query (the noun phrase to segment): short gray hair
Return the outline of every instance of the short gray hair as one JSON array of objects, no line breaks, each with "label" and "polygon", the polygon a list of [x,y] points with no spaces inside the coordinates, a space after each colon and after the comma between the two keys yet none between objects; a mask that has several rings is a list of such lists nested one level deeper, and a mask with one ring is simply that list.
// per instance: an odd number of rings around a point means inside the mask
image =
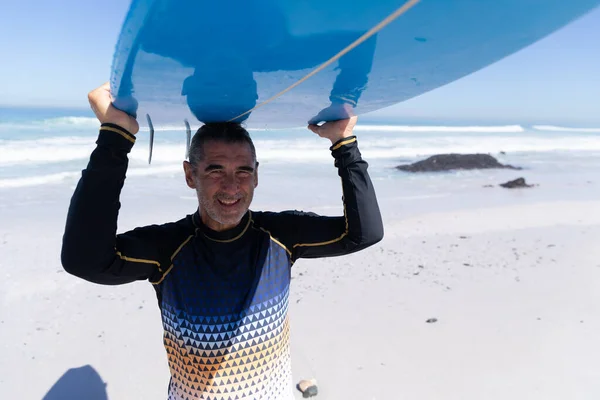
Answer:
[{"label": "short gray hair", "polygon": [[227,143],[247,143],[250,147],[254,163],[257,164],[256,151],[252,140],[247,130],[238,123],[232,122],[216,122],[212,123],[208,123],[199,128],[192,138],[189,151],[189,161],[193,166],[197,166],[200,161],[204,158],[204,147],[207,141],[217,141]]}]

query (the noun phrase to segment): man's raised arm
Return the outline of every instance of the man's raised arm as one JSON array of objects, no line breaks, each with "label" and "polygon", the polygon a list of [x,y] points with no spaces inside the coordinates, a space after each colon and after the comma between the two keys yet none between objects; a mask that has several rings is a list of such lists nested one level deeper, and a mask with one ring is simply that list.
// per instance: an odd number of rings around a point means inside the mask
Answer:
[{"label": "man's raised arm", "polygon": [[96,147],[71,199],[63,240],[61,259],[63,266],[67,272],[93,282],[105,284],[119,284],[141,279],[148,279],[156,273],[161,266],[156,252],[144,245],[142,237],[146,238],[157,232],[152,228],[139,229],[117,237],[117,221],[120,205],[119,198],[125,179],[128,162],[128,154],[136,140],[134,134],[140,129],[134,118],[112,107],[108,83],[89,93],[89,101],[101,125]]},{"label": "man's raised arm", "polygon": [[362,159],[358,146],[357,139],[353,134],[353,129],[356,123],[356,117],[348,119],[326,123],[320,126],[310,124],[309,129],[332,142],[331,151],[342,182],[344,210],[344,215],[339,217],[322,216],[312,213],[293,211],[278,213],[264,213],[262,217],[266,228],[287,247],[293,260],[300,258],[312,258],[343,255],[361,250],[382,240],[384,232],[382,219],[373,185],[367,171],[368,163]]}]

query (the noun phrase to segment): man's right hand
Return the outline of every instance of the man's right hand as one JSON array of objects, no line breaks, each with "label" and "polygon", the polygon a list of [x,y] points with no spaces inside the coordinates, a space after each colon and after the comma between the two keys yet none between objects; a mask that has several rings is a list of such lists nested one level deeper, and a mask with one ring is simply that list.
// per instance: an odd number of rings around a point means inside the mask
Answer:
[{"label": "man's right hand", "polygon": [[112,104],[112,100],[110,92],[110,85],[108,82],[88,94],[88,99],[91,107],[100,123],[111,123],[117,125],[126,130],[130,133],[135,135],[139,130],[139,125],[135,118],[122,111],[115,108]]}]

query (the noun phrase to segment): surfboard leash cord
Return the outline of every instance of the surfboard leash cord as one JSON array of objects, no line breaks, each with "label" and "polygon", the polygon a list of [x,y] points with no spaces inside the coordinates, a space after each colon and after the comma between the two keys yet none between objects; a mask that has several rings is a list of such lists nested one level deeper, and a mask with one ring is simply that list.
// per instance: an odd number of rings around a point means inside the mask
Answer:
[{"label": "surfboard leash cord", "polygon": [[422,0],[409,0],[357,39],[339,52],[293,84],[247,111],[229,120],[230,123],[262,107],[283,95],[318,73],[364,42],[384,28],[400,16],[404,14],[420,2]]},{"label": "surfboard leash cord", "polygon": [[[262,107],[275,100],[326,68],[346,54],[367,40],[380,31],[400,16],[404,14],[420,2],[422,0],[409,0],[400,7],[339,52],[303,77],[288,87],[273,96],[262,102],[245,112],[229,120],[230,123]],[[145,114],[148,123],[150,135],[149,136],[149,153],[148,164],[151,164],[154,138],[154,128],[149,114]],[[186,130],[186,159],[189,155],[189,151],[191,138],[191,131],[189,123],[186,118],[185,122]]]}]

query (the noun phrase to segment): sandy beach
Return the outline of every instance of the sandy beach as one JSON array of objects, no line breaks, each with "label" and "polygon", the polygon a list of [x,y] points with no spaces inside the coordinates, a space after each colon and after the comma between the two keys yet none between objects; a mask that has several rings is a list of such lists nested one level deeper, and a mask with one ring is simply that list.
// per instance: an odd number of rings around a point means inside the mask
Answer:
[{"label": "sandy beach", "polygon": [[[597,399],[600,395],[600,346],[596,338],[600,327],[600,216],[599,185],[583,174],[568,173],[538,178],[539,188],[513,190],[481,187],[491,175],[466,175],[453,177],[458,189],[424,199],[406,193],[397,181],[375,179],[385,223],[385,240],[367,250],[347,257],[299,261],[294,265],[291,300],[293,380],[316,378],[319,389],[318,399]],[[162,340],[162,328],[154,291],[149,283],[142,282],[121,286],[98,286],[72,277],[61,269],[59,252],[66,211],[75,182],[0,190],[0,239],[2,279],[0,283],[0,338],[3,356],[0,365],[0,399],[165,399],[169,375]],[[194,210],[194,199],[177,172],[170,176],[135,176],[128,178],[123,195],[119,230],[176,219]],[[318,196],[299,196],[286,200],[273,196],[276,187],[292,191],[302,177],[291,180],[266,165],[253,209],[313,209],[317,212],[337,214],[341,205],[335,173],[309,178]],[[155,191],[169,181],[173,190]]]},{"label": "sandy beach", "polygon": [[[207,383],[189,364],[219,365],[220,370],[207,378],[219,394],[233,388],[244,396],[265,371],[283,371],[288,327],[283,311],[288,304],[293,383],[315,379],[320,400],[600,400],[600,63],[600,0],[552,1],[385,1],[333,2],[301,1],[205,2],[137,0],[136,1],[2,2],[0,8],[1,55],[0,126],[0,400],[169,400],[170,373],[165,341],[184,384],[177,396],[184,397]],[[114,106],[137,117],[140,127],[128,158],[127,176],[120,200],[118,234],[140,227],[177,221],[198,210],[197,193],[186,186],[182,163],[189,155],[188,137],[206,121],[242,121],[256,148],[258,183],[250,209],[260,211],[298,210],[330,216],[344,215],[342,189],[328,140],[306,128],[308,123],[359,115],[354,134],[376,192],[384,224],[384,238],[371,247],[348,256],[297,260],[292,267],[288,303],[270,295],[288,290],[270,282],[286,253],[281,250],[260,253],[255,241],[226,262],[240,277],[226,283],[189,275],[193,251],[204,247],[182,245],[168,271],[170,243],[120,254],[172,274],[159,283],[198,298],[198,304],[177,299],[164,303],[165,328],[154,287],[146,281],[114,286],[94,284],[68,274],[61,264],[61,246],[70,200],[97,142],[100,120],[125,124],[110,111],[107,92],[89,92],[108,80]],[[261,307],[225,323],[229,299],[219,295],[212,305],[208,293],[228,294],[249,283],[248,260],[268,255],[272,266],[253,298]],[[478,169],[446,171],[439,158],[418,172],[408,166],[437,156],[478,155]],[[235,329],[235,346],[213,351]],[[500,185],[524,177],[528,187],[507,189]],[[237,198],[225,195],[223,208],[235,212]],[[296,244],[303,248],[324,244],[320,239]],[[304,399],[299,389],[289,396],[272,400]],[[290,370],[273,375],[284,382]],[[221,244],[206,246],[208,256]],[[72,266],[86,257],[72,257]]]}]

